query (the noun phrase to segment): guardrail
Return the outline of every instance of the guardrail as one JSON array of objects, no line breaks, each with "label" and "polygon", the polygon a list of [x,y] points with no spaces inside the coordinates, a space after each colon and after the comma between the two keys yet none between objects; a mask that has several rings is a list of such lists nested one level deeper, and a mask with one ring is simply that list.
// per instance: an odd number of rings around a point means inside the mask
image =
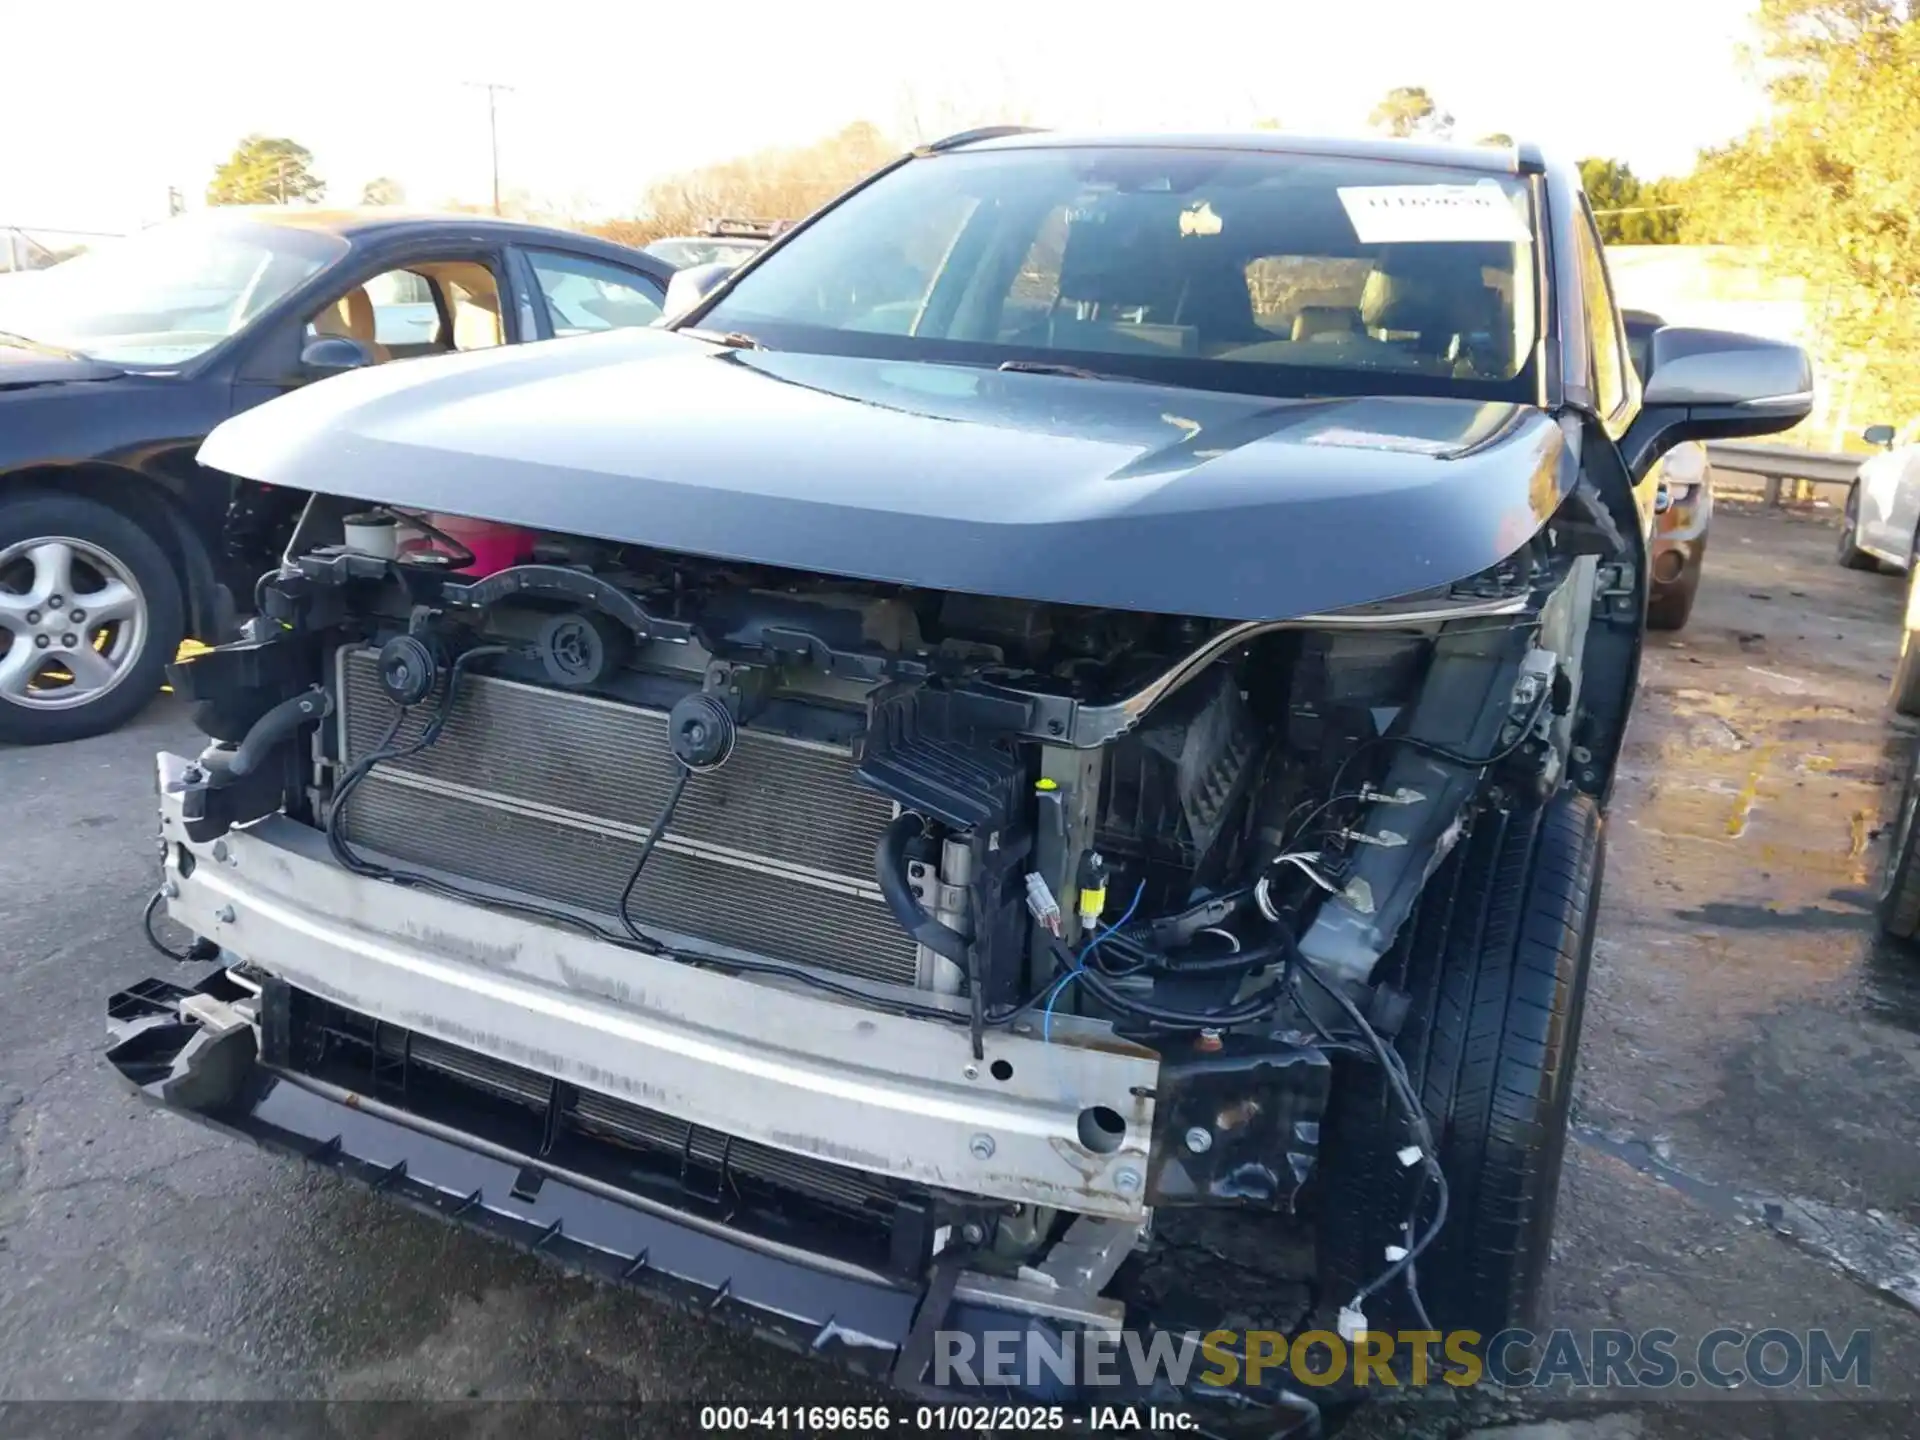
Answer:
[{"label": "guardrail", "polygon": [[1851,484],[1866,455],[1852,453],[1815,451],[1776,443],[1741,441],[1708,442],[1707,453],[1716,473],[1716,487],[1725,485],[1719,476],[1726,471],[1760,478],[1767,505],[1778,505],[1786,498],[1811,499],[1815,487],[1845,487]]}]

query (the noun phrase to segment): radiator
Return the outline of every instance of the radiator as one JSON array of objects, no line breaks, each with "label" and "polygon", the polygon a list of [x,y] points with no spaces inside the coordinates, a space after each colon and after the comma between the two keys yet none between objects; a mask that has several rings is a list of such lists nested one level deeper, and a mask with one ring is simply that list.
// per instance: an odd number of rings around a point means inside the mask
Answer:
[{"label": "radiator", "polygon": [[[343,829],[354,845],[536,899],[563,902],[602,917],[616,930],[618,899],[675,773],[661,710],[468,673],[440,740],[419,754],[378,764],[350,798]],[[628,911],[638,925],[849,975],[907,985],[916,983],[916,948],[883,905],[874,871],[875,848],[894,811],[890,801],[858,783],[849,749],[744,730],[724,767],[693,777],[637,885]],[[340,734],[344,755],[355,760],[378,746],[398,712],[379,687],[374,651],[349,647],[339,653]],[[433,707],[423,704],[397,732],[401,742],[419,735]]]}]

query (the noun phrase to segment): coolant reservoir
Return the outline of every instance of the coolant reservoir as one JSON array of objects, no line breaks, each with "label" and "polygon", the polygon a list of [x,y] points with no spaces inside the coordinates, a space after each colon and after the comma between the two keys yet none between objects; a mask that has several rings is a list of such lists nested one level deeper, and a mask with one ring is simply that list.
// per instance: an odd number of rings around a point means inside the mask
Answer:
[{"label": "coolant reservoir", "polygon": [[473,554],[471,564],[460,564],[461,557],[431,531],[415,530],[400,547],[401,557],[418,557],[428,554],[446,555],[448,568],[479,579],[531,559],[537,532],[503,524],[449,514],[431,513],[421,517],[425,524]]}]

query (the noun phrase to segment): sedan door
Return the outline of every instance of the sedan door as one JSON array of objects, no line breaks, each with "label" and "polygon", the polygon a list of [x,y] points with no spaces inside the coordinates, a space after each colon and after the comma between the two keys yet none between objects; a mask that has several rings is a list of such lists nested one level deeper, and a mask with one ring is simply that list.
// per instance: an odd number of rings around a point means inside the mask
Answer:
[{"label": "sedan door", "polygon": [[1886,457],[1893,474],[1893,503],[1887,512],[1884,536],[1873,546],[1883,551],[1894,563],[1906,569],[1920,543],[1915,537],[1920,535],[1920,445],[1906,445]]}]

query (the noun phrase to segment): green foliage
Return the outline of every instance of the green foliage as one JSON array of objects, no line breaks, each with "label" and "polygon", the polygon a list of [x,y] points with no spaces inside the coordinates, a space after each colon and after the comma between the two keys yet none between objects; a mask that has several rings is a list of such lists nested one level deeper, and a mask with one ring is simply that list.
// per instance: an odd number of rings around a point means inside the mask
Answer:
[{"label": "green foliage", "polygon": [[218,166],[205,194],[209,205],[258,205],[318,201],[324,193],[325,183],[311,173],[312,155],[308,150],[289,139],[252,134],[243,139],[225,162]]},{"label": "green foliage", "polygon": [[1579,162],[1582,183],[1594,210],[1604,244],[1655,244],[1676,243],[1680,239],[1682,211],[1669,208],[1677,203],[1677,186],[1668,181],[1642,182],[1626,162],[1592,156]]},{"label": "green foliage", "polygon": [[1512,136],[1504,132],[1493,132],[1480,138],[1476,143],[1482,146],[1509,148],[1513,147],[1515,142]]},{"label": "green foliage", "polygon": [[1369,117],[1370,126],[1402,139],[1417,136],[1444,138],[1451,134],[1454,122],[1452,115],[1440,109],[1427,90],[1417,86],[1400,86],[1392,89],[1374,108]]},{"label": "green foliage", "polygon": [[396,206],[405,202],[405,188],[398,180],[383,176],[367,181],[362,189],[359,203],[364,206]]},{"label": "green foliage", "polygon": [[1920,22],[1908,0],[1762,0],[1761,23],[1774,73],[1768,85],[1775,108],[1770,121],[1721,149],[1704,153],[1690,187],[1685,238],[1697,242],[1758,246],[1775,272],[1803,279],[1823,313],[1826,348],[1860,367],[1854,408],[1871,407],[1893,422],[1920,410],[1920,384],[1913,378],[1920,355]]}]

